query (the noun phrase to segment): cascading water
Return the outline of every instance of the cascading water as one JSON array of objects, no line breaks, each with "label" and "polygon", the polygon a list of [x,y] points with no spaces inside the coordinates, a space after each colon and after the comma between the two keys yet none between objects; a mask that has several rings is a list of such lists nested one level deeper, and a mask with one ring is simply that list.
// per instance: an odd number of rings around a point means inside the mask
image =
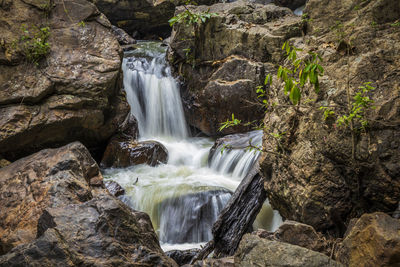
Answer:
[{"label": "cascading water", "polygon": [[[145,141],[150,139],[162,142],[167,149],[169,156],[168,163],[152,167],[145,165],[138,165],[123,169],[107,169],[104,174],[105,178],[114,180],[126,189],[126,194],[122,199],[134,209],[144,211],[150,215],[153,225],[159,236],[161,244],[165,250],[173,248],[180,249],[196,247],[212,238],[211,228],[219,213],[226,204],[233,192],[252,165],[258,158],[258,152],[246,151],[242,148],[230,149],[221,154],[221,147],[216,148],[212,158],[208,159],[210,149],[215,142],[207,138],[189,137],[181,102],[178,82],[171,76],[171,71],[165,59],[165,48],[156,42],[144,42],[138,44],[137,49],[125,54],[123,65],[124,75],[124,85],[132,114],[138,119],[140,139]],[[273,230],[278,227],[281,222],[280,216],[272,211],[269,205],[265,205],[255,224],[269,230]],[[256,144],[261,143],[261,132],[250,133],[250,137]]]}]

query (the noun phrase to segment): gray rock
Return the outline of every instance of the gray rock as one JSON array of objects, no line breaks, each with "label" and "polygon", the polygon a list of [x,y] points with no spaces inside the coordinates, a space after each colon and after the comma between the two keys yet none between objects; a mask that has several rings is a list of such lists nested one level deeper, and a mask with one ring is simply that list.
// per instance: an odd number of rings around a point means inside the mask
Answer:
[{"label": "gray rock", "polygon": [[111,29],[112,31],[116,37],[118,41],[121,45],[129,45],[136,44],[136,40],[134,39],[122,29],[117,27],[113,25],[112,24]]}]

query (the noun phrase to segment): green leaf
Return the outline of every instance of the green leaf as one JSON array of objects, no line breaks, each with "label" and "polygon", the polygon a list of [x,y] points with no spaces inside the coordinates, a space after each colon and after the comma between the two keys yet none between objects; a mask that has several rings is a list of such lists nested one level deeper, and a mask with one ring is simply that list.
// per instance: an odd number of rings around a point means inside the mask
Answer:
[{"label": "green leaf", "polygon": [[289,97],[291,101],[294,104],[292,105],[297,105],[299,103],[301,95],[300,92],[300,90],[295,84],[291,89]]}]

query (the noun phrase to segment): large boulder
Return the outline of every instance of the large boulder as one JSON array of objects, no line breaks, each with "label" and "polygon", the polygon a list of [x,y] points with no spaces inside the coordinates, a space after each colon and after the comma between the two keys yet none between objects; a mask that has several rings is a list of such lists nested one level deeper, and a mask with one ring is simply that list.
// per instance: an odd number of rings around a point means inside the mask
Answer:
[{"label": "large boulder", "polygon": [[[394,23],[400,14],[400,1],[363,1],[357,6],[355,2],[342,0],[326,1],[309,0],[305,9],[309,16],[309,34],[303,39],[293,39],[292,43],[303,50],[300,54],[310,51],[318,52],[325,61],[321,63],[325,70],[325,74],[320,81],[320,91],[317,95],[312,88],[306,88],[303,93],[303,102],[298,111],[288,106],[289,102],[283,93],[282,85],[275,80],[270,89],[269,102],[278,104],[273,108],[269,109],[265,116],[264,153],[261,159],[261,169],[267,179],[265,186],[270,203],[285,218],[302,222],[311,225],[318,231],[327,231],[337,235],[343,235],[351,218],[359,217],[362,213],[378,211],[393,212],[396,208],[400,199],[400,101],[400,81],[398,73],[400,66],[400,28]],[[348,107],[348,99],[352,101],[358,87],[369,81],[377,88],[369,93],[369,97],[374,100],[375,109],[368,109],[365,115],[368,125],[366,130],[360,129],[361,124],[355,120],[353,132],[349,127],[336,125],[335,121],[337,116],[346,114]],[[325,121],[320,106],[328,106],[335,111],[336,116]],[[389,9],[388,16],[381,20],[375,20],[374,16],[383,15]]]},{"label": "large boulder", "polygon": [[[125,30],[128,34],[132,35],[136,38],[158,39],[158,37],[166,38],[170,35],[171,31],[168,21],[170,19],[174,16],[175,7],[184,3],[186,1],[180,0],[110,0],[88,0],[95,4],[99,9],[102,12],[110,19],[111,23]],[[195,3],[208,5],[217,2],[216,0],[199,0]]]},{"label": "large boulder", "polygon": [[[185,110],[189,124],[209,135],[219,135],[218,129],[221,123],[231,118],[233,112],[243,122],[262,120],[262,104],[258,103],[257,98],[256,87],[264,83],[265,75],[271,72],[275,69],[274,65],[283,57],[280,48],[285,40],[291,37],[302,35],[303,23],[299,17],[294,16],[291,10],[287,8],[278,7],[272,4],[264,5],[240,1],[232,3],[216,4],[210,7],[205,6],[189,7],[192,12],[208,12],[217,14],[199,26],[189,26],[185,24],[175,24],[171,37],[169,59],[175,67],[176,71],[183,77],[186,87],[182,95]],[[229,128],[222,130],[222,134],[249,131],[251,126],[241,126]],[[184,7],[177,8],[177,13],[184,12]]]},{"label": "large boulder", "polygon": [[168,152],[164,145],[156,141],[143,141],[139,142],[132,139],[126,138],[119,136],[115,136],[110,142],[107,147],[104,153],[103,157],[101,161],[101,166],[105,168],[113,167],[118,168],[128,167],[130,166],[142,164],[147,164],[151,166],[155,166],[161,163],[166,163],[168,160]]},{"label": "large boulder", "polygon": [[343,265],[331,259],[327,256],[321,253],[309,250],[308,249],[287,243],[267,240],[247,233],[243,238],[235,255],[235,266],[269,266],[280,267],[278,266],[293,267],[297,266],[299,267],[306,266],[311,267],[330,266],[334,266],[338,267]]},{"label": "large boulder", "polygon": [[90,155],[88,150],[80,143],[76,142],[57,149],[47,149],[25,158],[23,158],[0,170],[1,209],[0,214],[0,266],[141,266],[177,266],[174,262],[164,255],[161,249],[149,218],[147,214],[131,210],[120,201],[109,193],[104,187],[102,176],[96,163]]},{"label": "large boulder", "polygon": [[[0,137],[0,150],[4,158],[13,160],[48,147],[54,147],[78,140],[85,144],[92,151],[104,149],[106,142],[125,118],[129,111],[129,107],[121,90],[121,49],[110,29],[112,25],[97,9],[94,5],[84,0],[75,0],[53,1],[44,0],[30,1],[17,0],[13,1],[2,1],[0,8]],[[49,48],[49,54],[34,63],[27,60],[36,54],[44,53],[46,45],[43,40],[33,39],[27,42],[35,49],[29,50],[23,46],[27,34],[31,38],[35,34],[40,33],[45,26],[49,27],[49,36],[47,41]]]},{"label": "large boulder", "polygon": [[395,219],[384,213],[378,212],[377,213],[365,214],[360,219],[355,219],[347,231],[343,240],[339,247],[336,258],[347,266],[399,266],[400,262],[400,219]]}]

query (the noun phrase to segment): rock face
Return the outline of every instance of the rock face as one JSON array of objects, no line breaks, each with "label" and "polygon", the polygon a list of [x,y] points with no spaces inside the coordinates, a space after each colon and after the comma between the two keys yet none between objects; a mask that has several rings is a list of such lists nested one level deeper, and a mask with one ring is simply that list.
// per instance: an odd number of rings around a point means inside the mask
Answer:
[{"label": "rock face", "polygon": [[113,181],[107,181],[103,183],[105,184],[105,186],[111,194],[117,197],[125,194],[125,190],[117,183]]},{"label": "rock face", "polygon": [[274,3],[277,5],[290,8],[290,9],[295,10],[295,9],[300,7],[306,4],[307,0],[274,0]]},{"label": "rock face", "polygon": [[[218,14],[194,29],[177,23],[174,29],[171,38],[169,59],[183,78],[187,87],[182,95],[188,123],[205,133],[212,136],[220,134],[218,130],[221,123],[231,118],[233,112],[242,122],[262,120],[262,105],[254,104],[257,100],[256,87],[264,83],[265,75],[274,70],[274,64],[280,60],[282,55],[280,48],[283,42],[290,37],[302,35],[302,20],[291,13],[290,9],[278,7],[272,4],[264,5],[239,1],[232,3],[211,5],[209,12]],[[221,133],[226,134],[250,130],[250,126],[242,127],[227,128]],[[202,12],[207,11],[209,6],[190,7],[193,12]],[[182,12],[184,8],[178,8],[176,12]]]},{"label": "rock face", "polygon": [[134,140],[130,139],[122,138],[119,136],[117,136],[112,139],[108,145],[101,161],[101,166],[105,168],[112,167],[121,168],[141,164],[147,164],[151,166],[155,166],[161,163],[166,163],[168,160],[168,152],[166,148],[161,143],[154,141],[148,141],[138,142]]},{"label": "rock face", "polygon": [[[400,28],[392,24],[400,16],[400,1],[366,1],[359,4],[345,0],[323,1],[309,0],[305,11],[310,17],[307,34],[303,39],[293,39],[292,43],[306,51],[315,51],[322,55],[325,74],[321,81],[321,92],[317,95],[309,87],[304,91],[303,99],[312,99],[310,103],[303,103],[298,112],[293,108],[285,106],[287,99],[283,94],[282,86],[276,82],[270,88],[269,101],[281,104],[268,111],[265,117],[265,130],[263,146],[267,152],[262,156],[261,165],[263,174],[268,178],[265,185],[268,197],[272,206],[285,218],[302,222],[311,225],[318,231],[329,231],[339,235],[343,234],[350,219],[367,212],[379,211],[394,212],[400,199],[400,106],[400,81],[398,73],[400,66],[400,43],[396,41],[400,39]],[[345,126],[340,127],[335,123],[336,119],[324,121],[322,111],[318,108],[323,105],[333,107],[337,117],[346,114],[348,104],[347,99],[353,100],[357,88],[365,82],[371,82],[376,88],[368,96],[375,101],[376,108],[367,110],[365,117],[368,121],[367,131],[354,131],[354,140],[350,128]],[[270,133],[284,133],[278,144],[277,139]],[[361,123],[355,122],[354,127],[358,129]],[[354,146],[354,159],[351,152]],[[335,22],[342,21],[341,25]]]},{"label": "rock face", "polygon": [[58,149],[51,149],[43,150],[31,156],[19,160],[0,170],[1,209],[0,216],[0,266],[141,266],[177,266],[174,262],[164,255],[159,245],[149,217],[144,213],[131,210],[115,197],[109,194],[104,187],[99,169],[95,161],[91,157],[88,150],[81,143],[73,143]]},{"label": "rock face", "polygon": [[337,253],[336,258],[342,262],[347,266],[399,266],[400,260],[400,220],[392,218],[385,213],[377,212],[378,213],[364,214],[360,219],[354,219],[354,223],[347,231],[343,241],[340,245]]},{"label": "rock face", "polygon": [[166,255],[171,258],[180,266],[181,266],[185,264],[189,264],[191,260],[199,251],[199,249],[190,249],[186,250],[173,250],[165,252]]},{"label": "rock face", "polygon": [[[14,160],[47,147],[54,147],[78,140],[84,143],[89,149],[94,150],[103,146],[127,115],[129,108],[121,89],[120,81],[121,51],[118,43],[110,30],[111,24],[97,9],[94,5],[84,0],[49,1],[45,0],[29,1],[17,0],[13,1],[2,1],[0,7],[0,31],[1,35],[0,46],[0,151],[5,159]],[[48,39],[50,53],[36,65],[27,61],[22,52],[21,43],[18,43],[24,33],[23,28],[31,33],[45,26],[49,27],[50,35]],[[36,53],[39,47],[29,53]]]},{"label": "rock face", "polygon": [[128,45],[135,44],[136,42],[136,40],[134,39],[122,29],[117,27],[113,25],[111,27],[112,31],[116,37],[118,41],[121,45]]},{"label": "rock face", "polygon": [[[184,1],[176,0],[171,1],[169,0],[123,0],[89,0],[92,2],[105,14],[112,24],[124,29],[127,33],[137,38],[158,39],[158,37],[165,38],[169,36],[171,31],[168,20],[174,16],[175,8],[177,6],[184,3]],[[195,3],[210,5],[218,1],[212,0],[199,0]]]},{"label": "rock face", "polygon": [[297,267],[308,266],[313,266],[317,267],[324,266],[343,266],[343,265],[331,259],[326,255],[297,246],[286,243],[266,240],[253,235],[246,234],[243,238],[235,255],[235,266],[272,266],[276,267],[281,266],[289,267],[299,266]]}]

